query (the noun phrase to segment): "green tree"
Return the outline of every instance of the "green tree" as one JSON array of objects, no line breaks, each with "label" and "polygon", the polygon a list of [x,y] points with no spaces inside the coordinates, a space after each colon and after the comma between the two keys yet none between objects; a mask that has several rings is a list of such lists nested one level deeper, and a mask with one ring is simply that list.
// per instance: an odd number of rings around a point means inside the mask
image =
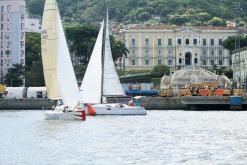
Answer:
[{"label": "green tree", "polygon": [[40,34],[38,33],[26,33],[26,41],[25,39],[26,43],[25,52],[26,52],[25,57],[25,65],[27,70],[31,70],[30,69],[34,61],[40,60],[41,56],[41,41]]},{"label": "green tree", "polygon": [[110,38],[112,53],[113,59],[114,61],[121,57],[125,56],[126,58],[129,52],[129,50],[128,50],[123,42],[119,40],[115,40],[114,37],[110,36]]},{"label": "green tree", "polygon": [[25,59],[26,63],[25,70],[25,85],[28,86],[43,86],[45,85],[44,80],[43,69],[42,65],[41,50],[41,37],[39,33],[26,33],[26,55]]},{"label": "green tree", "polygon": [[153,69],[151,73],[162,73],[168,75],[170,74],[170,70],[169,66],[163,65],[156,65]]},{"label": "green tree", "polygon": [[36,60],[38,61],[34,61],[29,71],[26,71],[25,76],[25,86],[30,87],[45,86],[44,76],[43,71],[42,61],[40,60]]},{"label": "green tree", "polygon": [[139,14],[138,17],[140,21],[146,21],[151,18],[151,15],[147,12],[143,12]]},{"label": "green tree", "polygon": [[[224,48],[228,49],[232,55],[232,52],[235,48],[235,42],[236,36],[230,36],[225,40],[224,39],[223,44]],[[240,38],[240,48],[247,46],[247,36],[241,35]]]},{"label": "green tree", "polygon": [[43,12],[44,4],[45,0],[27,0],[27,8],[29,12],[30,13],[34,15],[39,15],[41,16]]},{"label": "green tree", "polygon": [[23,77],[25,70],[25,69],[22,65],[18,64],[14,64],[13,67],[8,70],[8,72],[5,77],[5,84],[7,84],[7,86],[18,87],[23,85],[23,81],[24,77]]},{"label": "green tree", "polygon": [[203,23],[203,22],[208,21],[211,17],[211,15],[205,12],[200,12],[202,13],[199,13],[196,15],[197,19]]},{"label": "green tree", "polygon": [[209,24],[213,25],[214,26],[225,26],[226,25],[226,21],[221,18],[217,17],[213,17],[209,22]]},{"label": "green tree", "polygon": [[[140,23],[138,22],[148,21],[155,18],[149,17],[154,15],[161,17],[161,21],[170,24],[174,24],[174,20],[175,19],[170,19],[170,15],[175,15],[176,20],[175,23],[178,23],[178,25],[199,25],[201,24],[206,25],[211,18],[216,17],[221,18],[224,22],[212,21],[210,25],[214,24],[224,26],[226,20],[234,20],[233,0],[220,0],[216,1],[212,0],[205,1],[205,0],[141,0],[125,0],[121,1],[117,0],[108,0],[110,19],[118,22],[127,23]],[[96,23],[102,20],[105,14],[106,6],[105,1],[93,0],[58,0],[58,3],[61,15],[64,21],[72,23]],[[42,15],[43,9],[44,0],[27,0],[27,6],[29,13]],[[247,22],[247,0],[240,0],[243,11],[241,13],[241,21]],[[184,16],[189,17],[185,23]]]},{"label": "green tree", "polygon": [[70,25],[65,27],[65,30],[69,45],[71,52],[72,50],[75,54],[77,56],[81,58],[81,63],[86,64],[87,64],[89,60],[98,34],[98,30],[95,26],[87,25]]},{"label": "green tree", "polygon": [[173,15],[169,15],[168,18],[169,16],[169,20],[172,24],[183,25],[188,22],[189,18],[187,15],[183,15],[175,14]]}]

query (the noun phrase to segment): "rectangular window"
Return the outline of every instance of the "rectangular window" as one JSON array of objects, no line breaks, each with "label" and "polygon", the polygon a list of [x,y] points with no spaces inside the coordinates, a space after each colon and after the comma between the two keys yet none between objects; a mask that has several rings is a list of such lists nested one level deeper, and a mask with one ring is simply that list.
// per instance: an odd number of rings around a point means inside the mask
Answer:
[{"label": "rectangular window", "polygon": [[135,50],[132,50],[132,56],[131,57],[132,61],[132,65],[135,65]]},{"label": "rectangular window", "polygon": [[21,23],[21,30],[25,29],[24,28],[24,23]]},{"label": "rectangular window", "polygon": [[211,65],[214,65],[214,50],[211,50],[210,57],[210,61]]},{"label": "rectangular window", "polygon": [[135,60],[132,60],[132,65],[135,65]]},{"label": "rectangular window", "polygon": [[219,61],[219,65],[222,65],[222,50],[220,48],[218,56]]},{"label": "rectangular window", "polygon": [[149,60],[145,60],[145,65],[149,65]]},{"label": "rectangular window", "polygon": [[179,64],[182,64],[182,60],[183,59],[179,58]]},{"label": "rectangular window", "polygon": [[11,54],[11,51],[10,50],[6,50],[5,53],[7,56]]},{"label": "rectangular window", "polygon": [[[149,49],[147,49],[145,50],[145,61],[149,61]],[[146,64],[146,65],[148,65]],[[146,63],[146,62],[145,62]]]},{"label": "rectangular window", "polygon": [[172,45],[172,39],[170,37],[168,40],[168,45]]},{"label": "rectangular window", "polygon": [[22,41],[20,43],[22,49],[24,46],[24,41]]},{"label": "rectangular window", "polygon": [[207,45],[207,40],[205,39],[203,39],[203,44],[204,46]]},{"label": "rectangular window", "polygon": [[201,58],[202,60],[202,64],[205,65],[206,65],[207,58],[207,54],[206,50],[203,50],[203,54]]},{"label": "rectangular window", "polygon": [[189,45],[189,39],[186,39],[186,45]]},{"label": "rectangular window", "polygon": [[212,45],[213,47],[214,43],[214,39],[211,39],[210,41],[210,45]]},{"label": "rectangular window", "polygon": [[161,65],[162,60],[161,55],[161,50],[158,50],[158,65]]},{"label": "rectangular window", "polygon": [[159,58],[158,63],[159,66],[160,64],[161,66],[162,62]]},{"label": "rectangular window", "polygon": [[135,39],[132,39],[131,42],[132,47],[136,46],[135,45]]},{"label": "rectangular window", "polygon": [[193,39],[193,44],[196,45],[197,45],[197,39]]},{"label": "rectangular window", "polygon": [[196,57],[194,60],[194,64],[197,64],[198,63],[198,59]]},{"label": "rectangular window", "polygon": [[21,17],[21,21],[25,20],[24,19],[24,14],[22,14]]},{"label": "rectangular window", "polygon": [[178,45],[181,45],[182,44],[182,40],[180,39],[177,40]]},{"label": "rectangular window", "polygon": [[1,12],[4,12],[4,6],[1,6]]},{"label": "rectangular window", "polygon": [[170,58],[168,61],[168,65],[172,65],[172,60]]},{"label": "rectangular window", "polygon": [[219,46],[222,46],[222,39],[219,39]]},{"label": "rectangular window", "polygon": [[148,48],[149,44],[149,39],[145,39],[145,46],[147,46]]},{"label": "rectangular window", "polygon": [[202,65],[206,65],[206,59],[203,58],[205,57],[201,57],[201,59]]},{"label": "rectangular window", "polygon": [[24,59],[21,59],[21,64],[24,65]]},{"label": "rectangular window", "polygon": [[158,39],[158,46],[161,46],[162,42],[161,44],[161,39]]},{"label": "rectangular window", "polygon": [[172,52],[170,51],[168,51],[168,65],[172,65],[172,61],[173,57],[172,56]]}]

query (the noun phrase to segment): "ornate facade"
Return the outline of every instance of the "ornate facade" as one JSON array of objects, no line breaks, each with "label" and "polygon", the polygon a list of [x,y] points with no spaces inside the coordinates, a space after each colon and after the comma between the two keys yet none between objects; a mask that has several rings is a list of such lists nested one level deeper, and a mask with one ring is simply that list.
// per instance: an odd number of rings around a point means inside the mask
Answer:
[{"label": "ornate facade", "polygon": [[230,56],[229,51],[223,48],[222,43],[227,37],[236,35],[237,32],[232,28],[224,27],[180,27],[174,28],[165,26],[151,27],[140,25],[141,26],[129,27],[123,31],[126,46],[129,51],[129,55],[124,61],[126,70],[151,70],[154,66],[163,64],[177,69],[182,68],[189,66],[196,66],[198,65],[206,68],[211,67],[215,65],[220,66],[230,66]]}]

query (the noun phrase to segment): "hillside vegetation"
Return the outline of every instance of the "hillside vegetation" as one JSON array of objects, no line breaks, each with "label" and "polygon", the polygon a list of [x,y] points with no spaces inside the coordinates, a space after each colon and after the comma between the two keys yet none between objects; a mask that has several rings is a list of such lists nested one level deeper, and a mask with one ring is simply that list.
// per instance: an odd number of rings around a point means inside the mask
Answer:
[{"label": "hillside vegetation", "polygon": [[[109,8],[110,19],[122,23],[150,23],[148,24],[162,23],[180,25],[224,25],[227,20],[234,20],[233,0],[58,0],[60,11],[64,21],[72,23],[93,23],[98,22],[102,20],[105,13],[107,3]],[[27,7],[30,13],[37,15],[42,15],[44,0],[27,0]],[[241,0],[241,9],[242,7],[241,16],[241,25],[247,23],[247,0]]]}]

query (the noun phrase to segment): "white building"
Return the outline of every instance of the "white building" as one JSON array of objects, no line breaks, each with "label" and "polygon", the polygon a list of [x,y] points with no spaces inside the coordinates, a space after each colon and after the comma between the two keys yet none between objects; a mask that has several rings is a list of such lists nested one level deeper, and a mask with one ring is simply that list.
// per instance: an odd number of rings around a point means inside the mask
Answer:
[{"label": "white building", "polygon": [[224,40],[228,38],[229,36],[233,36],[237,34],[237,32],[234,28],[228,27],[215,27],[211,26],[205,27],[174,27],[166,25],[149,26],[141,25],[136,25],[134,26],[130,26],[122,32],[124,33],[125,44],[129,51],[129,54],[125,60],[125,66],[126,70],[151,70],[154,66],[163,64],[177,69],[180,68],[184,68],[188,66],[195,66],[197,65],[202,66],[205,68],[209,68],[215,65],[219,66],[230,67],[230,54],[228,50],[224,48],[222,44]]},{"label": "white building", "polygon": [[34,16],[26,15],[25,24],[25,32],[30,32],[41,33],[41,18],[40,18],[36,16]]},{"label": "white building", "polygon": [[0,59],[0,77],[1,83],[4,79],[4,77],[7,73],[9,68],[10,68],[15,64],[20,64],[25,65],[25,0],[0,0],[0,50],[1,54]]},{"label": "white building", "polygon": [[240,87],[243,87],[247,85],[247,47],[245,47],[241,49],[240,52],[236,51],[233,52],[232,58],[232,62],[233,76],[235,84],[236,84]]}]

